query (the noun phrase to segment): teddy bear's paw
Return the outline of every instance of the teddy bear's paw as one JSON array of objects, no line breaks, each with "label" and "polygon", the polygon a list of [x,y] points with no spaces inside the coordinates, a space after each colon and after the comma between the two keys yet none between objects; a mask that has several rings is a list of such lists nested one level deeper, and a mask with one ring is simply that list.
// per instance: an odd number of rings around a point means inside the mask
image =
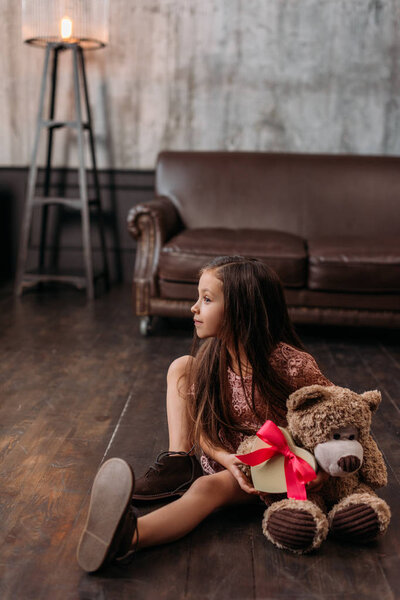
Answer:
[{"label": "teddy bear's paw", "polygon": [[319,547],[328,534],[328,523],[326,517],[319,507],[309,501],[286,500],[275,503],[264,513],[263,526],[263,531],[267,538],[278,547],[284,549],[300,554],[308,552]]},{"label": "teddy bear's paw", "polygon": [[316,525],[312,516],[308,512],[292,509],[282,509],[282,510],[272,513],[266,525],[266,528],[270,538],[278,545],[284,548],[296,551],[303,551],[309,548],[312,544],[316,531]]},{"label": "teddy bear's paw", "polygon": [[372,494],[354,494],[342,501],[336,506],[332,510],[329,515],[330,529],[333,535],[343,540],[358,543],[368,543],[386,531],[390,521],[390,509],[384,500],[373,495]]},{"label": "teddy bear's paw", "polygon": [[331,527],[331,531],[335,536],[344,540],[364,543],[368,542],[376,538],[379,532],[379,524],[378,517],[374,510],[367,504],[357,504],[342,509],[337,512],[332,520]]}]

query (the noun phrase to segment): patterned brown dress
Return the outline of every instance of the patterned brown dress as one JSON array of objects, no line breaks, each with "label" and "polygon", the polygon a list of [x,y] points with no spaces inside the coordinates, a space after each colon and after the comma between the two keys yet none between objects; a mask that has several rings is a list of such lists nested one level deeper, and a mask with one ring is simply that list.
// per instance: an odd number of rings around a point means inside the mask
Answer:
[{"label": "patterned brown dress", "polygon": [[[315,384],[328,386],[332,384],[320,371],[314,358],[306,352],[297,349],[285,343],[280,343],[271,355],[270,359],[272,367],[285,381],[290,388],[292,392],[302,387]],[[271,394],[270,398],[264,399],[255,390],[255,403],[261,414],[265,412],[265,418],[260,421],[256,416],[246,400],[240,377],[232,369],[228,369],[228,379],[231,390],[232,411],[245,427],[253,429],[255,433],[264,424],[265,420],[270,419],[280,426],[286,426],[285,414],[280,407],[274,405],[274,398]],[[230,453],[234,453],[245,436],[240,433],[232,432],[221,429],[219,433],[222,447]],[[204,474],[211,474],[222,470],[225,468],[202,452],[200,459]],[[251,397],[251,375],[243,378],[247,396]]]}]

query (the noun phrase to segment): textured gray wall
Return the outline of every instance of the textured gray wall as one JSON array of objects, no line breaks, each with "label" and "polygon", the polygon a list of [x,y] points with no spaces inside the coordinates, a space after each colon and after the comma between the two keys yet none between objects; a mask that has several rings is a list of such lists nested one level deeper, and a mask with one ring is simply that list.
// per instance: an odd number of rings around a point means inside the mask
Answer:
[{"label": "textured gray wall", "polygon": [[[131,169],[153,167],[159,149],[208,149],[293,151],[367,154],[400,154],[400,0],[111,0],[110,45],[105,49],[87,54],[87,66],[100,167]],[[44,51],[21,44],[20,1],[0,0],[1,13],[0,32],[2,49],[0,57],[0,165],[26,165],[30,159]],[[62,76],[59,87],[59,117],[70,114],[72,103],[70,56],[62,56]],[[76,144],[73,136],[58,131],[56,141],[56,165],[76,165]]]}]

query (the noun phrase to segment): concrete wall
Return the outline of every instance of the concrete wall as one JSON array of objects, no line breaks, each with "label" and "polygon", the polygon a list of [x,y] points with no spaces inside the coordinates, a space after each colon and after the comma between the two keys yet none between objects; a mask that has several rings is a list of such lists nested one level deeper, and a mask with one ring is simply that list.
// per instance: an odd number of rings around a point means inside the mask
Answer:
[{"label": "concrete wall", "polygon": [[[381,154],[400,154],[400,0],[111,0],[110,44],[106,49],[87,53],[87,66],[100,167],[126,169],[153,168],[159,149],[229,149]],[[3,43],[0,58],[0,165],[25,166],[30,160],[44,51],[22,44],[20,3],[15,0],[1,0],[0,37]],[[62,75],[59,84],[59,117],[71,116],[72,96],[70,57],[66,52],[61,61]],[[74,166],[76,162],[76,143],[73,135],[57,132],[55,164]]]}]

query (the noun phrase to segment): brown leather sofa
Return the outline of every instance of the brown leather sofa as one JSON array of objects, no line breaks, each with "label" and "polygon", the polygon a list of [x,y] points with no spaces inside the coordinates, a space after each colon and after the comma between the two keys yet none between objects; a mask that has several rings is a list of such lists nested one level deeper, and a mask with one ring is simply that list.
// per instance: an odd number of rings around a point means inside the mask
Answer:
[{"label": "brown leather sofa", "polygon": [[148,333],[152,315],[189,317],[191,305],[196,298],[198,270],[216,255],[239,254],[260,258],[275,269],[283,281],[291,317],[298,323],[400,327],[400,158],[388,157],[231,152],[168,152],[159,154],[156,170],[156,196],[154,200],[132,207],[128,219],[129,232],[138,241],[134,274],[135,313],[141,316],[141,332]]}]

